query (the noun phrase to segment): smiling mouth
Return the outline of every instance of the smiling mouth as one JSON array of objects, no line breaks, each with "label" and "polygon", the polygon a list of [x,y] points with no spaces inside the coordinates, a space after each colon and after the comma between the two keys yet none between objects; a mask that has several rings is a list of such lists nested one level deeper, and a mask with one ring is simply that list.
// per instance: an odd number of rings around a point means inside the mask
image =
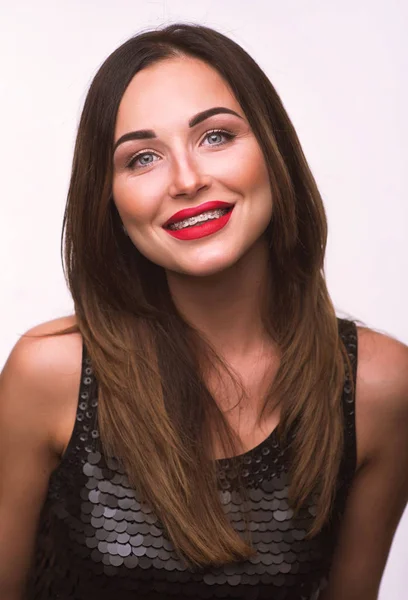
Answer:
[{"label": "smiling mouth", "polygon": [[200,214],[165,226],[165,229],[174,230],[174,231],[191,227],[205,223],[211,220],[217,219],[232,211],[233,206],[226,208],[222,208],[206,211]]}]

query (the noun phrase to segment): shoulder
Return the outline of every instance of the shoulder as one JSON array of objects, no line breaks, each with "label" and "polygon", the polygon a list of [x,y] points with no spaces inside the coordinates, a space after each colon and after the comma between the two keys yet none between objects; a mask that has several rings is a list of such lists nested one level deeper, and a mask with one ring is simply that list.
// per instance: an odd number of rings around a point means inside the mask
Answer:
[{"label": "shoulder", "polygon": [[358,451],[358,462],[360,466],[367,461],[392,448],[393,444],[404,444],[408,439],[408,346],[388,335],[363,327],[358,327],[358,358],[356,396],[356,420]]},{"label": "shoulder", "polygon": [[80,381],[82,358],[82,337],[78,330],[61,335],[50,335],[62,330],[76,326],[76,316],[69,316],[46,322],[32,328],[22,335],[13,348],[0,375],[0,414],[2,423],[6,423],[8,427],[29,427],[30,435],[39,435],[56,453],[60,452],[68,425],[75,417],[77,398]]},{"label": "shoulder", "polygon": [[358,462],[357,471],[347,495],[347,500],[330,573],[329,584],[326,590],[327,598],[377,598],[382,575],[395,532],[408,500],[408,479],[406,475],[408,470],[408,347],[388,335],[365,328],[357,328],[358,352],[356,398],[356,421]]},{"label": "shoulder", "polygon": [[64,385],[64,380],[70,378],[72,374],[77,372],[80,365],[78,359],[82,353],[82,338],[79,332],[74,332],[62,335],[56,335],[60,330],[76,326],[76,318],[72,316],[57,319],[43,323],[32,328],[22,335],[12,350],[1,374],[2,379],[28,384],[36,390],[40,389],[45,392],[53,388],[53,384],[58,382],[59,387]]}]

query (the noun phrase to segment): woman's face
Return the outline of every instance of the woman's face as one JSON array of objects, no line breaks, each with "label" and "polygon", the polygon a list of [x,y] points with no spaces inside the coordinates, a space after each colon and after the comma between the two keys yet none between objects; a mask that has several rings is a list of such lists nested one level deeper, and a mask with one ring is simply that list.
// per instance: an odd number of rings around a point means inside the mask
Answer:
[{"label": "woman's face", "polygon": [[[240,260],[264,233],[272,214],[272,202],[269,178],[263,154],[242,110],[235,97],[217,71],[198,59],[182,57],[163,61],[138,72],[128,86],[120,103],[115,130],[113,198],[124,225],[133,243],[145,257],[168,270],[187,275],[204,276],[220,272]],[[179,239],[163,226],[175,213],[211,201],[219,201],[234,205],[226,224],[215,232],[211,229],[192,228],[190,233],[201,229],[201,236],[190,239]],[[238,114],[221,112],[189,124],[197,115],[215,107],[222,107]],[[134,133],[140,130],[152,130],[154,134]]]}]

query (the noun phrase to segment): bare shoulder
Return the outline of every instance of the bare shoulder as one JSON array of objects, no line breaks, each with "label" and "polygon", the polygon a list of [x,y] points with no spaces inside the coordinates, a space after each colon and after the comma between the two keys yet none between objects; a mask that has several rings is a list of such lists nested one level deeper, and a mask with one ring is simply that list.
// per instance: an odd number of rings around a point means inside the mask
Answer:
[{"label": "bare shoulder", "polygon": [[42,436],[57,453],[62,452],[70,425],[74,421],[81,373],[82,345],[82,337],[78,331],[61,335],[48,335],[76,325],[75,315],[46,322],[32,328],[22,335],[12,350],[0,375],[0,412],[1,422],[21,427],[26,423],[30,428],[30,434]]},{"label": "bare shoulder", "polygon": [[63,329],[77,325],[75,316],[70,316],[57,319],[43,323],[32,328],[22,335],[12,350],[1,374],[2,379],[13,380],[21,379],[45,392],[57,382],[59,386],[64,385],[64,380],[80,369],[80,356],[82,352],[82,339],[79,332],[57,335],[51,335]]},{"label": "bare shoulder", "polygon": [[408,346],[394,338],[388,335],[366,328],[358,327],[358,374],[357,385],[360,385],[360,402],[368,402],[374,405],[373,409],[384,409],[400,411],[404,412],[408,410]]},{"label": "bare shoulder", "polygon": [[383,572],[391,546],[394,534],[407,503],[408,497],[408,347],[390,336],[365,328],[358,328],[358,354],[356,400],[356,421],[358,466],[349,492],[329,577],[329,584],[325,591],[325,598],[332,600],[377,599]]},{"label": "bare shoulder", "polygon": [[403,444],[408,437],[408,346],[388,335],[363,327],[358,327],[358,359],[356,397],[356,419],[359,461],[360,466],[374,455],[385,450],[393,440],[400,440]]}]

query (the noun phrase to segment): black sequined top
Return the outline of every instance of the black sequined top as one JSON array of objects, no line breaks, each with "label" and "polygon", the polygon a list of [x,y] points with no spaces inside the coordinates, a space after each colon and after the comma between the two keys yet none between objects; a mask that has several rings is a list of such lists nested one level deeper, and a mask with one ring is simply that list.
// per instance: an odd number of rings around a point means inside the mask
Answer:
[{"label": "black sequined top", "polygon": [[[316,510],[311,500],[295,519],[288,503],[288,451],[279,445],[275,432],[255,448],[241,455],[242,475],[247,484],[251,507],[250,527],[256,555],[250,559],[225,566],[187,569],[177,556],[173,546],[151,508],[140,502],[137,492],[130,487],[126,475],[114,459],[105,459],[101,451],[97,422],[97,387],[89,358],[84,347],[80,392],[76,422],[69,445],[61,463],[51,476],[47,498],[41,515],[34,566],[28,592],[28,600],[147,600],[172,598],[177,600],[219,598],[286,600],[317,600],[326,583],[338,529],[356,464],[354,401],[348,373],[345,380],[343,398],[346,434],[345,450],[339,480],[333,517],[320,534],[312,539],[304,538]],[[238,505],[235,478],[231,475],[230,458],[217,461],[220,497],[225,510],[236,530],[242,533],[244,524]],[[357,368],[357,335],[355,323],[338,318],[341,336],[345,342],[352,362],[354,381]]]}]

